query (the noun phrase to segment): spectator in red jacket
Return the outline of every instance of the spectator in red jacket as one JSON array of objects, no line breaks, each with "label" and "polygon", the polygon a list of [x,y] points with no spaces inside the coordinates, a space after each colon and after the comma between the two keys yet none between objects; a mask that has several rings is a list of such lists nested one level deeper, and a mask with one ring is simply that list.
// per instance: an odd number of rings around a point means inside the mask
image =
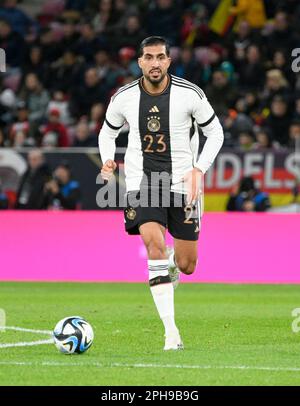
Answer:
[{"label": "spectator in red jacket", "polygon": [[48,124],[47,122],[46,126],[42,129],[43,136],[50,132],[52,133],[56,133],[57,135],[57,146],[62,147],[68,147],[70,144],[68,135],[66,127],[61,123],[60,118],[60,111],[57,109],[51,109],[49,112]]}]

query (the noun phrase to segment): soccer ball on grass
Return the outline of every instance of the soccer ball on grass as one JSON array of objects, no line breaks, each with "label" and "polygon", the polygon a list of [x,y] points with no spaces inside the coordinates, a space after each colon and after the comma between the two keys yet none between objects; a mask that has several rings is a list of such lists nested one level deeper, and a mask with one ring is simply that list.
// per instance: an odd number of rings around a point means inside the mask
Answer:
[{"label": "soccer ball on grass", "polygon": [[82,318],[78,316],[73,316],[71,317],[67,317],[58,322],[53,331],[54,342],[59,351],[65,354],[73,354],[75,353],[79,354],[84,352],[88,350],[93,343],[94,335],[93,330],[91,326],[87,321]]}]

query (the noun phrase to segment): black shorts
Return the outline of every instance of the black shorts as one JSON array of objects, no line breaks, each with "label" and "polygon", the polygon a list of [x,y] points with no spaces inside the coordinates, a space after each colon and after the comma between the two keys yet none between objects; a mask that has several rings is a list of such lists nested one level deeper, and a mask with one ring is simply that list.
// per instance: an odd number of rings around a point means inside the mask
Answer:
[{"label": "black shorts", "polygon": [[125,210],[124,208],[125,226],[126,232],[131,235],[140,235],[139,228],[142,224],[149,222],[156,222],[164,226],[174,238],[185,240],[196,241],[198,240],[201,223],[201,218],[203,210],[203,205],[202,201],[197,202],[194,206],[186,204],[186,197],[182,194],[171,192],[170,195],[170,200],[168,205],[162,204],[161,196],[158,204],[153,207],[150,205],[137,204],[140,195],[140,191],[133,191],[127,193],[125,197]]}]

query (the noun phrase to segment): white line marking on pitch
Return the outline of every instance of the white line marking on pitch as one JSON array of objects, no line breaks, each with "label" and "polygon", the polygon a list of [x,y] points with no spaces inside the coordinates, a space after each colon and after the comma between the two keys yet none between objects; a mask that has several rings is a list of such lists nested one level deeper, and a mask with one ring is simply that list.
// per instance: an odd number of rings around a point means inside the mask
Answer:
[{"label": "white line marking on pitch", "polygon": [[33,366],[56,366],[60,367],[67,366],[67,367],[74,366],[88,367],[111,368],[119,367],[124,368],[166,368],[189,369],[197,369],[201,370],[214,369],[224,370],[228,369],[237,370],[257,370],[261,371],[282,372],[300,372],[300,368],[286,367],[278,367],[256,366],[248,366],[244,365],[240,366],[234,366],[192,365],[187,365],[167,364],[163,365],[157,364],[125,364],[117,363],[107,364],[103,364],[96,362],[85,363],[83,362],[40,362],[41,363],[33,362],[24,362],[4,361],[0,361],[0,365]]},{"label": "white line marking on pitch", "polygon": [[10,330],[26,332],[34,333],[39,334],[52,335],[52,332],[48,330],[40,330],[24,328],[12,326],[1,326],[0,328],[0,332],[2,330]]},{"label": "white line marking on pitch", "polygon": [[0,349],[3,348],[20,347],[31,346],[40,345],[51,344],[53,343],[53,339],[50,339],[46,340],[41,340],[29,342],[22,342],[10,343],[0,344]]},{"label": "white line marking on pitch", "polygon": [[246,365],[238,366],[223,366],[201,365],[177,365],[167,364],[163,365],[155,364],[125,364],[115,363],[110,366],[117,367],[150,368],[167,368],[190,369],[227,369],[250,370],[254,370],[277,371],[281,371],[300,372],[300,368],[280,367],[274,367],[244,366]]},{"label": "white line marking on pitch", "polygon": [[[6,343],[0,344],[0,349],[3,348],[19,347],[32,346],[39,345],[52,344],[54,339],[50,338],[52,339],[43,340],[39,340],[27,342]],[[24,328],[12,326],[1,326],[0,329],[0,333],[1,331],[5,332],[7,330],[19,331],[24,332],[33,333],[37,334],[50,335],[52,336],[52,332],[48,330],[39,330]]]}]

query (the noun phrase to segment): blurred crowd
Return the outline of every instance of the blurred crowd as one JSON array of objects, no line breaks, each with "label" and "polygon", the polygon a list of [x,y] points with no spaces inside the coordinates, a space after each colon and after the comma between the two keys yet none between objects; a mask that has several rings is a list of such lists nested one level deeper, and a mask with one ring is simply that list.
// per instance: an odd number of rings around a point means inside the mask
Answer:
[{"label": "blurred crowd", "polygon": [[[235,20],[226,34],[221,35],[210,29],[210,22],[219,1],[213,0],[194,1],[187,0],[48,0],[41,2],[37,13],[30,15],[22,9],[16,0],[3,0],[0,9],[0,47],[6,51],[6,71],[0,74],[0,147],[90,147],[97,146],[97,137],[103,122],[106,107],[112,94],[121,86],[133,80],[141,74],[136,61],[138,47],[142,39],[150,35],[163,35],[171,43],[172,73],[191,81],[204,89],[223,125],[225,136],[225,146],[238,148],[243,151],[288,148],[293,148],[300,138],[300,75],[292,70],[292,52],[300,43],[300,3],[296,0],[236,0],[230,11]],[[117,140],[119,146],[126,145],[126,133]]]},{"label": "blurred crowd", "polygon": [[[61,161],[52,172],[50,168],[41,150],[41,149],[34,148],[29,151],[27,158],[28,166],[20,181],[14,204],[12,208],[23,210],[40,210],[44,209],[53,210],[76,210],[81,208],[81,191],[79,182],[72,177],[72,170],[68,161]],[[10,203],[3,192],[1,201],[1,187],[0,189],[0,208],[4,209],[9,208]]]},{"label": "blurred crowd", "polygon": [[263,212],[268,210],[271,206],[270,198],[268,193],[262,191],[255,186],[255,181],[252,177],[244,177],[240,180],[239,184],[234,187],[230,195],[226,204],[226,211],[258,212]]}]

